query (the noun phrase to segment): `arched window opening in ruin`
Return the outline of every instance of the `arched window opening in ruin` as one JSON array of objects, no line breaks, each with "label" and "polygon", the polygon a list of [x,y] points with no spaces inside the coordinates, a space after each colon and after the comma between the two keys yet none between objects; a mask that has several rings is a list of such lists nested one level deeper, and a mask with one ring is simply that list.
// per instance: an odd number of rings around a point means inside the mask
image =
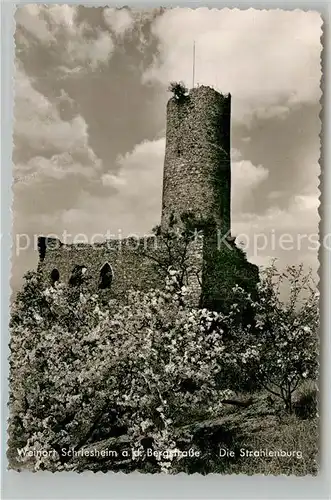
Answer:
[{"label": "arched window opening in ruin", "polygon": [[53,286],[55,283],[55,282],[59,281],[60,276],[59,272],[57,268],[54,268],[52,271],[50,276],[52,284]]},{"label": "arched window opening in ruin", "polygon": [[100,272],[99,289],[105,289],[110,288],[113,278],[113,272],[112,268],[108,262],[106,262],[101,269]]},{"label": "arched window opening in ruin", "polygon": [[76,265],[73,269],[72,273],[69,280],[69,285],[72,286],[78,286],[82,284],[84,276],[87,270],[86,266],[82,265]]}]

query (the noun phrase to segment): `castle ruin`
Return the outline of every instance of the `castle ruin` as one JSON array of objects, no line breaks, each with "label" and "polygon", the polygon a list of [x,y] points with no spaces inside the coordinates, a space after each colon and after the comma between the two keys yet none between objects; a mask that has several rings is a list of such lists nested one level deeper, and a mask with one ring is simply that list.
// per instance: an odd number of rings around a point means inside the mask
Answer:
[{"label": "castle ruin", "polygon": [[[166,146],[163,179],[161,234],[166,232],[174,219],[180,221],[183,215],[190,216],[204,236],[192,242],[189,252],[201,261],[201,280],[196,300],[200,305],[222,311],[231,300],[231,289],[236,283],[251,292],[258,282],[258,270],[256,266],[248,262],[243,252],[237,248],[231,235],[231,169],[230,146],[231,96],[222,94],[207,86],[200,86],[190,90],[188,94],[179,97],[175,95],[167,102]],[[139,241],[128,238],[120,240],[110,240],[92,245],[84,244],[64,245],[58,240],[41,236],[38,240],[39,252],[39,268],[46,283],[50,284],[60,280],[73,285],[78,283],[79,270],[85,269],[91,291],[101,291],[108,298],[125,299],[130,289],[147,290],[163,286],[164,280],[153,257],[157,237],[144,238]]]}]

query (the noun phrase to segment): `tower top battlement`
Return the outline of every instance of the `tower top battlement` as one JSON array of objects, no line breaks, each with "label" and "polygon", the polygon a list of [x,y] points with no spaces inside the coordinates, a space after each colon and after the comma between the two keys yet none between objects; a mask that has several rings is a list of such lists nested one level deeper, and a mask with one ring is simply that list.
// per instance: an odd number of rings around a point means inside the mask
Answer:
[{"label": "tower top battlement", "polygon": [[213,87],[208,85],[197,85],[189,89],[189,95],[195,94],[212,93],[216,94],[222,98],[226,98],[230,97],[230,93],[224,93],[220,92]]}]

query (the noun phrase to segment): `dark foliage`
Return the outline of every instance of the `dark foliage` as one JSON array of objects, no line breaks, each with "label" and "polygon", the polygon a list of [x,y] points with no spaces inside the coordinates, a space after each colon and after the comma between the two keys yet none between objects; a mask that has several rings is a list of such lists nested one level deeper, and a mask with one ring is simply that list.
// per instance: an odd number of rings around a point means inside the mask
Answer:
[{"label": "dark foliage", "polygon": [[178,100],[182,100],[183,99],[187,96],[188,90],[183,82],[172,82],[169,84],[168,91],[173,93],[175,98]]}]

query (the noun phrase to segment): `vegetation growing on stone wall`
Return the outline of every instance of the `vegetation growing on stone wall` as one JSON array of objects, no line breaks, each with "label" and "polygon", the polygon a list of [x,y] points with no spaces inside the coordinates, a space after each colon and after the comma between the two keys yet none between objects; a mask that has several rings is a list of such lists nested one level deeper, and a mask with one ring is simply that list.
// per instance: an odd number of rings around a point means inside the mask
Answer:
[{"label": "vegetation growing on stone wall", "polygon": [[[157,238],[158,245],[154,248],[143,251],[144,256],[154,261],[163,278],[166,274],[169,266],[179,271],[179,281],[181,285],[191,283],[191,286],[195,286],[195,295],[200,306],[213,310],[227,312],[233,301],[233,295],[232,290],[235,285],[242,287],[247,293],[256,294],[256,286],[259,279],[257,267],[248,262],[243,251],[235,245],[234,239],[221,234],[213,217],[208,218],[195,215],[193,212],[184,212],[180,216],[174,212],[169,215],[167,227],[156,226],[153,231]],[[249,322],[249,310],[246,317]]]},{"label": "vegetation growing on stone wall", "polygon": [[199,283],[201,290],[202,258],[203,232],[203,223],[198,220],[193,214],[185,213],[180,216],[171,212],[168,222],[167,227],[163,228],[159,225],[153,228],[158,243],[154,249],[150,249],[143,254],[148,258],[152,259],[163,273],[163,278],[165,277],[170,267],[178,271],[178,279],[179,287],[189,283],[190,277],[195,276]]},{"label": "vegetation growing on stone wall", "polygon": [[187,96],[188,92],[188,90],[183,82],[171,82],[168,87],[168,91],[173,93],[175,98],[179,101],[183,101],[186,96]]}]

